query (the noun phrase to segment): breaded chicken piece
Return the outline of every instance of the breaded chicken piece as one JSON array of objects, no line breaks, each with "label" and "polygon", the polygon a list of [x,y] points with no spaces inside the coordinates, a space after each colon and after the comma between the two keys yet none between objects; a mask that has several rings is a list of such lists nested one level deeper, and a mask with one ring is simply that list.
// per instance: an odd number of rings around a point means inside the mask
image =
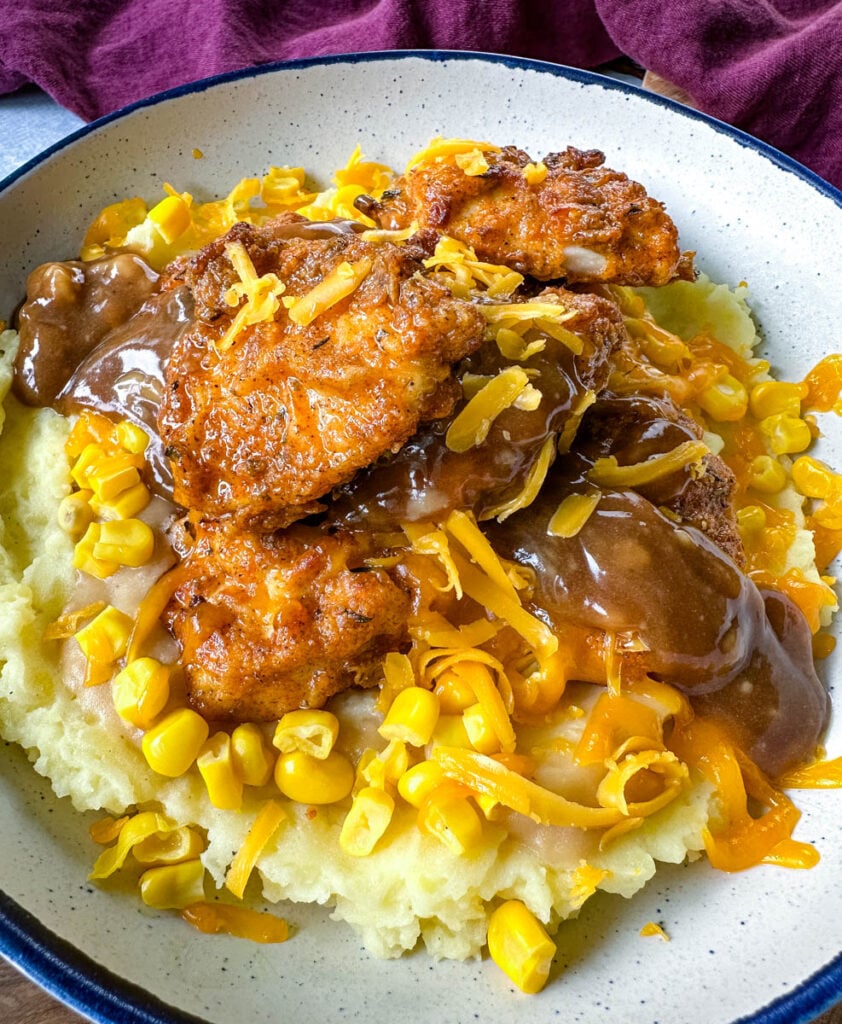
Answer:
[{"label": "breaded chicken piece", "polygon": [[406,622],[410,609],[410,596],[381,569],[370,569],[362,562],[370,552],[366,538],[297,525],[285,531],[262,535],[207,522],[197,526],[194,546],[185,564],[189,575],[178,588],[163,618],[180,644],[189,700],[194,708],[210,719],[271,720],[296,707],[321,707],[328,697],[356,683],[377,681],[373,671],[384,653],[407,644]]},{"label": "breaded chicken piece", "polygon": [[509,266],[537,279],[660,286],[679,276],[693,276],[690,261],[679,251],[677,230],[661,203],[649,197],[643,186],[603,166],[604,155],[597,150],[581,151],[572,147],[545,157],[546,178],[531,185],[523,170],[532,160],[524,151],[508,146],[498,153],[486,152],[487,172],[470,176],[453,163],[421,163],[411,168],[379,204],[364,202],[365,212],[387,228],[405,228],[415,220],[422,229],[433,229],[453,237],[474,248],[479,259]]},{"label": "breaded chicken piece", "polygon": [[[176,343],[168,367],[158,426],[174,470],[175,501],[207,518],[228,515],[255,528],[275,529],[320,508],[317,500],[385,452],[398,450],[423,422],[449,413],[459,393],[451,375],[451,365],[480,346],[485,321],[473,305],[453,297],[445,287],[416,273],[421,267],[410,254],[391,244],[368,244],[352,232],[324,238],[275,237],[270,224],[260,229],[241,223],[178,270],[195,297],[197,322]],[[239,279],[228,253],[236,242],[244,247],[258,275],[275,274],[285,287],[282,298],[289,303],[309,293],[345,263],[365,275],[355,290],[304,324],[294,322],[283,301],[272,319],[244,327],[226,350],[222,341],[239,308],[225,301]]]},{"label": "breaded chicken piece", "polygon": [[[682,412],[668,396],[618,395],[605,394],[601,397],[585,416],[576,441],[576,449],[591,459],[613,455],[621,465],[633,464],[670,450],[687,441],[702,439],[702,430],[698,423]],[[703,472],[683,468],[635,489],[656,506],[671,513],[674,521],[699,529],[738,565],[743,565],[745,558],[742,541],[739,533],[733,499],[736,482],[733,472],[719,456],[711,453],[703,457]]]},{"label": "breaded chicken piece", "polygon": [[[389,455],[356,475],[352,481],[336,492],[331,514],[337,522],[352,522],[387,530],[403,522],[438,518],[457,508],[472,510],[481,520],[521,492],[548,438],[572,436],[587,404],[604,389],[608,380],[612,356],[625,337],[625,326],[616,304],[599,296],[548,286],[526,301],[557,304],[572,317],[564,322],[564,329],[581,339],[581,352],[574,353],[569,347],[536,327],[525,336],[540,349],[517,363],[530,373],[541,400],[535,407],[508,406],[493,420],[483,441],[465,451],[453,451],[445,442],[451,419],[438,421],[423,428],[395,455]],[[492,341],[460,365],[460,373],[493,377],[512,363]],[[454,411],[458,414],[467,403],[464,397]]]}]

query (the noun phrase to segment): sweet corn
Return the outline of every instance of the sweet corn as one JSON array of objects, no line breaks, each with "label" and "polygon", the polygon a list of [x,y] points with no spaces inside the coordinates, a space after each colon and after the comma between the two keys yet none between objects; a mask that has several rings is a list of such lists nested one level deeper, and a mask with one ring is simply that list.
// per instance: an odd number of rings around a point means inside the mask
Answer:
[{"label": "sweet corn", "polygon": [[76,459],[88,444],[94,443],[99,445],[113,443],[114,437],[114,425],[106,416],[88,409],[84,409],[74,424],[65,442],[65,451],[69,459]]},{"label": "sweet corn", "polygon": [[749,505],[742,508],[737,511],[737,522],[739,531],[742,537],[758,536],[765,529],[767,522],[767,517],[765,512],[760,506],[754,505]]},{"label": "sweet corn", "polygon": [[199,858],[176,864],[150,868],[141,875],[139,882],[141,897],[145,904],[156,909],[181,909],[204,900],[204,866]]},{"label": "sweet corn", "polygon": [[60,528],[72,538],[78,540],[86,531],[93,518],[94,513],[90,503],[92,492],[88,490],[78,490],[64,497],[60,502],[57,513],[57,520]]},{"label": "sweet corn", "polygon": [[262,786],[268,784],[271,779],[274,766],[274,756],[269,750],[262,731],[255,723],[244,723],[237,726],[231,734],[231,753],[235,770],[244,783],[251,786]]},{"label": "sweet corn", "polygon": [[128,420],[124,420],[117,424],[115,431],[117,443],[126,451],[136,455],[144,454],[149,442],[149,435],[140,427]]},{"label": "sweet corn", "polygon": [[745,416],[749,402],[748,395],[745,388],[741,382],[731,374],[726,374],[702,390],[698,397],[698,402],[702,409],[717,422],[730,422],[740,420]]},{"label": "sweet corn", "polygon": [[99,541],[101,532],[101,523],[90,523],[87,529],[79,541],[75,544],[72,562],[74,568],[99,579],[105,579],[112,575],[118,570],[119,566],[116,562],[99,559],[94,556],[94,548]]},{"label": "sweet corn", "polygon": [[86,473],[87,485],[98,499],[106,501],[114,499],[124,491],[138,483],[140,478],[135,461],[136,457],[124,452],[111,455],[104,455],[93,463]]},{"label": "sweet corn", "polygon": [[498,753],[501,749],[500,742],[484,709],[481,704],[475,703],[463,711],[462,717],[466,732],[472,746],[481,753],[487,754]]},{"label": "sweet corn", "polygon": [[196,712],[185,707],[171,712],[142,736],[142,750],[149,766],[159,774],[174,778],[182,775],[191,767],[208,735],[209,729],[207,722]]},{"label": "sweet corn", "polygon": [[228,810],[239,810],[242,804],[243,788],[243,781],[236,772],[232,756],[230,735],[223,731],[218,731],[204,744],[197,758],[197,766],[206,786],[212,804],[219,809]]},{"label": "sweet corn", "polygon": [[439,718],[431,740],[432,746],[450,746],[464,748],[471,748],[471,743],[465,727],[464,722],[461,714],[446,715],[442,714]]},{"label": "sweet corn", "polygon": [[802,456],[794,461],[792,468],[792,475],[793,481],[800,493],[808,497],[828,500],[833,494],[834,490],[842,490],[842,478],[827,466],[818,460],[810,456]]},{"label": "sweet corn", "polygon": [[176,241],[191,225],[191,217],[190,208],[182,197],[178,195],[169,195],[158,203],[148,212],[147,217],[155,226],[165,242],[169,245]]},{"label": "sweet corn", "polygon": [[148,489],[143,482],[139,481],[111,500],[101,500],[94,495],[90,500],[90,505],[93,512],[102,519],[109,520],[123,520],[135,517],[149,504],[151,497]]},{"label": "sweet corn", "polygon": [[327,758],[333,748],[339,733],[339,721],[332,713],[322,710],[306,710],[302,709],[287,713],[279,721],[273,737],[273,745],[283,753],[299,750],[321,760]]},{"label": "sweet corn", "polygon": [[112,683],[112,693],[114,706],[119,715],[140,729],[148,730],[156,717],[163,709],[169,699],[170,689],[170,668],[150,657],[141,657],[130,662],[117,674]]},{"label": "sweet corn", "polygon": [[354,798],[352,805],[344,820],[340,834],[339,843],[342,849],[351,856],[362,857],[370,854],[390,824],[394,810],[394,801],[391,795],[382,789],[371,787],[363,788]]},{"label": "sweet corn", "polygon": [[813,440],[809,425],[803,419],[784,413],[772,415],[761,420],[759,424],[760,429],[768,438],[773,453],[777,455],[799,453],[807,449]]},{"label": "sweet corn", "polygon": [[750,464],[749,475],[750,485],[756,490],[766,494],[777,494],[786,486],[787,479],[786,472],[781,464],[771,456],[763,455],[754,458]]},{"label": "sweet corn", "polygon": [[72,479],[82,489],[90,489],[88,482],[88,476],[94,468],[106,455],[102,445],[91,441],[82,449],[70,470]]},{"label": "sweet corn", "polygon": [[801,382],[797,383],[778,381],[764,381],[755,386],[751,391],[750,400],[751,413],[759,420],[763,419],[776,414],[786,414],[797,418],[801,411],[801,402],[807,393],[807,386]]},{"label": "sweet corn", "polygon": [[188,826],[181,826],[171,831],[153,834],[140,842],[132,848],[132,853],[136,861],[144,865],[155,866],[166,864],[174,864],[197,858],[204,851],[205,845],[202,836],[196,831]]},{"label": "sweet corn", "polygon": [[435,762],[424,760],[410,768],[399,778],[397,785],[399,794],[405,801],[416,808],[420,808],[429,795],[444,782],[444,773],[439,764]]},{"label": "sweet corn", "polygon": [[441,714],[459,714],[476,702],[476,697],[472,688],[463,676],[452,669],[448,669],[439,676],[433,691],[439,699]]},{"label": "sweet corn", "polygon": [[138,519],[124,519],[104,522],[100,524],[99,539],[94,545],[92,552],[94,559],[105,562],[115,562],[122,566],[139,567],[148,562],[153,555],[155,543],[154,533],[149,525]]},{"label": "sweet corn", "polygon": [[349,760],[342,754],[334,750],[325,758],[319,759],[300,750],[282,754],[277,760],[274,773],[276,783],[283,794],[295,802],[317,805],[335,803],[345,798],[351,792],[354,781],[354,770]]},{"label": "sweet corn", "polygon": [[463,794],[455,791],[452,786],[442,786],[431,793],[423,802],[418,812],[417,825],[423,832],[436,838],[454,854],[460,856],[471,852],[481,844],[483,836],[482,821],[473,803]]},{"label": "sweet corn", "polygon": [[113,663],[125,653],[132,626],[131,618],[112,606],[107,606],[86,625],[74,635],[87,660],[86,685],[96,685],[110,678]]},{"label": "sweet corn", "polygon": [[386,748],[367,760],[362,768],[358,765],[357,774],[371,786],[382,789],[386,787],[387,783],[396,784],[409,767],[409,753],[405,744],[401,741],[394,740],[389,742]]},{"label": "sweet corn", "polygon": [[398,693],[388,711],[384,721],[378,729],[379,733],[387,740],[399,740],[414,746],[422,746],[429,742],[435,729],[439,716],[439,701],[435,693],[413,685]]},{"label": "sweet corn", "polygon": [[543,926],[520,900],[511,900],[504,903],[494,911],[490,918],[487,937],[489,953],[493,960],[521,990],[528,994],[534,994],[540,991],[546,984],[556,947]]}]

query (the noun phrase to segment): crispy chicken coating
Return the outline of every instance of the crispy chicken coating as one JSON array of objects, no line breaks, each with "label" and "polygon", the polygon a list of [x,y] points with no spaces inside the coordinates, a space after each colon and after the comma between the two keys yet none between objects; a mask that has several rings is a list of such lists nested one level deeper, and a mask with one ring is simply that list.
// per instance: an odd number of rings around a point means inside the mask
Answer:
[{"label": "crispy chicken coating", "polygon": [[661,203],[649,197],[643,186],[604,166],[604,155],[597,150],[581,151],[572,147],[545,157],[546,177],[531,184],[523,169],[533,162],[526,152],[508,146],[498,153],[486,152],[488,171],[470,176],[453,163],[421,163],[410,169],[379,204],[366,204],[366,212],[388,228],[408,227],[415,220],[422,229],[436,229],[473,247],[480,259],[508,266],[542,280],[565,279],[567,283],[600,282],[660,286],[679,276],[692,276],[691,260],[680,253],[677,230]]},{"label": "crispy chicken coating", "polygon": [[[381,459],[336,492],[332,514],[338,522],[352,522],[387,529],[404,522],[442,517],[455,508],[470,509],[481,519],[522,491],[547,439],[573,432],[589,400],[602,391],[608,380],[612,355],[626,335],[623,320],[615,304],[595,295],[548,286],[533,297],[536,302],[558,303],[572,318],[564,322],[565,329],[582,340],[582,352],[575,353],[563,343],[535,328],[526,337],[539,346],[539,351],[515,363],[531,373],[541,396],[538,405],[530,408],[508,407],[493,420],[483,441],[464,451],[452,451],[445,442],[450,420],[441,420],[423,428],[396,454]],[[492,341],[460,365],[459,372],[493,377],[514,361],[506,358]],[[458,414],[466,403],[464,397],[454,411]]]},{"label": "crispy chicken coating", "polygon": [[385,653],[407,644],[406,627],[411,597],[382,569],[366,567],[363,560],[371,551],[370,541],[361,535],[329,534],[300,524],[265,536],[210,522],[197,526],[195,542],[186,564],[190,574],[177,590],[163,617],[181,647],[189,700],[195,709],[210,719],[270,720],[299,707],[321,707],[330,696],[356,683],[377,682],[374,672]]},{"label": "crispy chicken coating", "polygon": [[[668,396],[616,395],[604,394],[587,413],[577,439],[576,449],[592,459],[613,455],[622,466],[643,461],[652,456],[669,450],[686,441],[700,439],[702,435],[701,427],[678,408]],[[736,482],[733,472],[719,456],[711,453],[703,458],[703,472],[681,469],[636,489],[661,510],[668,509],[674,521],[698,528],[739,566],[746,560],[738,528],[733,498]]]},{"label": "crispy chicken coating", "polygon": [[[317,500],[384,453],[397,450],[423,422],[448,414],[458,397],[450,365],[476,349],[482,341],[484,320],[474,306],[452,296],[443,286],[416,273],[420,266],[410,253],[390,244],[368,244],[351,231],[324,238],[290,237],[287,223],[282,234],[240,223],[179,270],[195,296],[197,321],[176,343],[170,360],[159,422],[161,435],[173,465],[176,501],[206,517],[229,516],[262,530],[283,526],[320,507]],[[228,303],[238,278],[230,257],[232,243],[242,244],[258,275],[275,274],[285,288],[282,298],[289,303],[308,294],[334,272],[362,268],[362,280],[353,291],[304,323],[295,322],[283,301],[273,318],[242,328],[227,349],[222,341],[240,307]]]}]

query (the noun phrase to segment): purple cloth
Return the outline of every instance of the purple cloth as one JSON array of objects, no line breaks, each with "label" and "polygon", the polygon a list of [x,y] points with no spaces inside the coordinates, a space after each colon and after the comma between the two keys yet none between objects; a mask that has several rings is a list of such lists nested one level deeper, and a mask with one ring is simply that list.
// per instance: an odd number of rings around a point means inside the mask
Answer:
[{"label": "purple cloth", "polygon": [[400,48],[449,48],[507,53],[591,68],[624,54],[683,88],[700,108],[779,147],[842,188],[842,4],[831,0],[477,0],[51,0],[7,0],[0,15],[0,93],[33,83],[88,120],[157,91],[208,75],[276,60],[344,52]]}]

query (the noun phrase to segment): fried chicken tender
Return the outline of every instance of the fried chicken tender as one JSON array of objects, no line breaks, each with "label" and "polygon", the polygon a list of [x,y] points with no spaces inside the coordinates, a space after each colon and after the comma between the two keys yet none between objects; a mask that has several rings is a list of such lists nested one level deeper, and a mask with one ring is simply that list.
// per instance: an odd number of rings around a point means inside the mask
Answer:
[{"label": "fried chicken tender", "polygon": [[611,282],[620,284],[660,286],[677,277],[692,277],[691,259],[680,254],[677,230],[661,203],[649,197],[643,186],[604,166],[604,155],[597,150],[581,151],[572,147],[545,157],[546,178],[531,185],[523,169],[533,161],[524,151],[508,146],[497,153],[486,152],[487,172],[470,176],[452,162],[421,163],[411,168],[379,204],[365,203],[365,211],[386,228],[405,228],[415,220],[422,229],[435,229],[473,247],[479,259],[508,266],[541,280],[565,279],[567,283]]},{"label": "fried chicken tender", "polygon": [[[480,346],[485,322],[474,306],[452,296],[443,286],[416,273],[421,266],[410,253],[390,244],[368,244],[351,231],[324,238],[290,237],[286,220],[274,235],[271,223],[260,229],[240,223],[178,270],[195,298],[197,321],[176,343],[168,367],[158,426],[174,471],[175,501],[207,518],[227,516],[262,530],[282,526],[320,508],[318,499],[384,453],[398,450],[423,422],[448,414],[460,393],[451,376],[451,365]],[[305,295],[344,263],[366,274],[355,290],[303,325],[292,320],[283,302],[273,318],[242,328],[227,349],[221,342],[239,309],[226,301],[239,278],[229,255],[234,242],[243,245],[258,275],[275,274],[284,286],[283,300],[292,301]]]},{"label": "fried chicken tender", "polygon": [[[605,393],[587,413],[577,439],[577,449],[593,459],[613,455],[621,465],[628,465],[667,451],[688,440],[696,440],[702,437],[702,427],[678,408],[669,396],[613,395]],[[702,460],[703,471],[681,469],[635,489],[661,510],[668,509],[676,522],[694,527],[702,532],[740,567],[746,559],[738,528],[733,499],[736,481],[733,473],[720,456],[709,453]]]},{"label": "fried chicken tender", "polygon": [[189,701],[195,709],[210,719],[271,720],[298,707],[319,707],[334,694],[356,683],[377,682],[375,671],[384,653],[407,644],[406,626],[411,597],[382,569],[369,569],[362,560],[371,553],[369,540],[361,535],[329,534],[300,524],[265,536],[209,521],[198,526],[192,551],[186,563],[189,573],[165,612],[164,620],[181,646]]}]

